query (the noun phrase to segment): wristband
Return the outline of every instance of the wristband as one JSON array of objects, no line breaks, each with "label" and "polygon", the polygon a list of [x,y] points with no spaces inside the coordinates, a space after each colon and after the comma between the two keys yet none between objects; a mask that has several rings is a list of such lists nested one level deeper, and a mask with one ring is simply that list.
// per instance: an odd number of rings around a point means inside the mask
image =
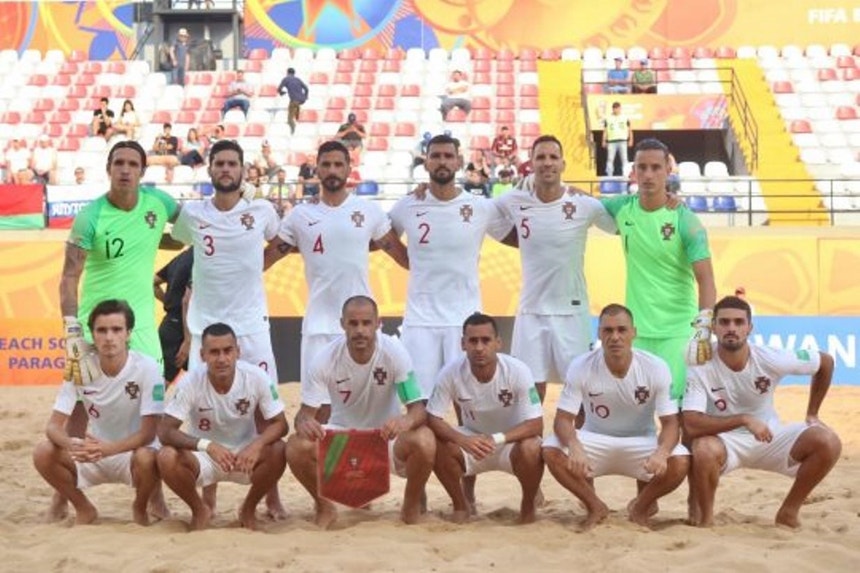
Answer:
[{"label": "wristband", "polygon": [[506,441],[505,434],[501,432],[496,432],[498,433],[493,433],[491,436],[496,446],[501,445],[502,445],[506,443]]},{"label": "wristband", "polygon": [[196,447],[197,451],[202,452],[207,452],[207,450],[210,444],[211,444],[211,440],[202,438],[198,440]]}]

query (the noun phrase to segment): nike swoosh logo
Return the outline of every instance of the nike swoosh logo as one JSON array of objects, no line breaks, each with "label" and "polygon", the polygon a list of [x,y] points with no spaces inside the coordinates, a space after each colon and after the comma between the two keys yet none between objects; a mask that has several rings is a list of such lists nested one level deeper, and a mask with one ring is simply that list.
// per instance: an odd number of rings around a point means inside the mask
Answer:
[{"label": "nike swoosh logo", "polygon": [[206,408],[202,407],[198,407],[198,412],[206,412],[211,411],[214,409],[211,407]]},{"label": "nike swoosh logo", "polygon": [[348,377],[343,379],[337,380],[335,382],[336,384],[340,384],[349,380],[351,379]]},{"label": "nike swoosh logo", "polygon": [[634,226],[634,223],[630,221],[625,221],[625,226]]},{"label": "nike swoosh logo", "polygon": [[711,392],[717,392],[723,390],[725,390],[725,387],[721,387],[715,388],[712,387],[710,388]]},{"label": "nike swoosh logo", "polygon": [[211,224],[204,224],[202,223],[198,225],[198,229],[201,230],[211,227]]},{"label": "nike swoosh logo", "polygon": [[457,397],[457,400],[460,402],[467,402],[471,401],[471,398],[465,398]]},{"label": "nike swoosh logo", "polygon": [[531,208],[531,206],[524,206],[522,205],[518,208],[522,211],[523,211],[527,210]]},{"label": "nike swoosh logo", "polygon": [[94,390],[84,390],[83,393],[85,395],[93,395],[98,393],[98,391]]},{"label": "nike swoosh logo", "polygon": [[588,395],[590,397],[597,397],[603,395],[603,392],[599,393],[595,393],[589,392]]},{"label": "nike swoosh logo", "polygon": [[422,211],[424,212],[418,212],[416,213],[416,217],[422,217],[428,213],[427,211]]},{"label": "nike swoosh logo", "polygon": [[320,220],[315,220],[317,221],[309,221],[308,224],[309,228],[311,226],[313,226],[321,222]]}]

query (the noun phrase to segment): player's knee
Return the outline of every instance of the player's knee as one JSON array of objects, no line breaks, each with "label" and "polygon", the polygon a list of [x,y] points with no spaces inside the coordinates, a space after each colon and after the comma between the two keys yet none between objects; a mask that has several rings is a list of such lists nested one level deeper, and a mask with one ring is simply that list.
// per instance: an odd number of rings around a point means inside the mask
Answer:
[{"label": "player's knee", "polygon": [[561,449],[553,447],[543,447],[541,450],[541,456],[546,466],[552,469],[565,465],[567,457]]},{"label": "player's knee", "polygon": [[306,459],[315,457],[316,446],[316,442],[302,437],[297,434],[293,434],[287,441],[285,446],[286,458],[291,465]]},{"label": "player's knee", "polygon": [[523,462],[531,466],[542,463],[541,440],[536,437],[532,437],[520,441],[514,448]]},{"label": "player's knee", "polygon": [[704,464],[713,463],[722,458],[726,451],[720,439],[714,436],[703,436],[693,440],[691,446],[692,455],[696,463]]},{"label": "player's knee", "polygon": [[55,462],[56,457],[60,450],[54,443],[49,440],[46,440],[36,445],[33,451],[32,457],[34,465],[37,469],[41,470],[49,466]]},{"label": "player's knee", "polygon": [[427,426],[422,426],[408,433],[403,437],[407,437],[407,447],[414,453],[418,453],[424,457],[428,462],[432,462],[435,458],[437,445],[435,435]]},{"label": "player's knee", "polygon": [[148,447],[140,447],[135,450],[132,455],[132,464],[137,467],[151,469],[156,465],[156,452],[152,449]]},{"label": "player's knee", "polygon": [[667,461],[667,466],[670,473],[674,475],[678,475],[682,476],[687,474],[689,470],[691,461],[691,456],[685,455],[678,455],[676,456],[670,456]]},{"label": "player's knee", "polygon": [[806,439],[808,451],[818,453],[835,462],[841,454],[842,446],[841,440],[837,434],[831,429],[823,426],[813,426],[804,431],[802,437]]},{"label": "player's knee", "polygon": [[171,469],[176,466],[179,460],[179,451],[171,446],[163,446],[159,451],[156,457],[157,466],[160,472],[163,473],[167,472]]}]

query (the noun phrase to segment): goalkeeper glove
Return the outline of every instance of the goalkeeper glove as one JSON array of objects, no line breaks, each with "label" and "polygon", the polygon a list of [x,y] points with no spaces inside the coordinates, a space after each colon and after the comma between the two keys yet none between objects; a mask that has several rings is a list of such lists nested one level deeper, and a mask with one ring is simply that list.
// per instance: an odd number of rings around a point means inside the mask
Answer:
[{"label": "goalkeeper glove", "polygon": [[64,332],[66,347],[66,354],[64,379],[72,382],[76,385],[88,385],[101,375],[98,359],[91,347],[83,338],[83,330],[77,318],[66,316],[64,320]]},{"label": "goalkeeper glove", "polygon": [[686,356],[686,360],[687,364],[692,366],[701,365],[710,360],[712,356],[711,336],[712,316],[713,314],[711,309],[702,309],[692,324],[695,329],[694,334],[688,345]]}]

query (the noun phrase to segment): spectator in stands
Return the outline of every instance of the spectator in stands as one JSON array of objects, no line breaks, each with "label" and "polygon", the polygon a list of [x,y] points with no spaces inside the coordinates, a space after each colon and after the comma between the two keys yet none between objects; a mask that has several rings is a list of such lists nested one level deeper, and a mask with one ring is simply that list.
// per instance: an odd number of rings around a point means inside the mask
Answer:
[{"label": "spectator in stands", "polygon": [[502,165],[508,166],[516,162],[518,148],[516,140],[511,134],[508,126],[502,126],[498,135],[494,138],[490,148],[491,156],[491,166]]},{"label": "spectator in stands", "polygon": [[355,113],[350,113],[347,119],[347,123],[341,125],[335,137],[339,140],[350,150],[362,149],[363,141],[366,136],[366,131],[363,125],[358,122]]},{"label": "spectator in stands", "polygon": [[225,138],[225,128],[223,124],[218,124],[213,127],[206,127],[202,128],[203,134],[208,141],[208,146],[210,147],[220,140]]},{"label": "spectator in stands", "polygon": [[295,75],[295,69],[291,67],[287,69],[286,75],[281,81],[278,87],[278,93],[283,96],[285,95],[289,98],[288,111],[288,124],[291,130],[291,134],[295,132],[296,122],[298,122],[301,105],[305,103],[308,97],[309,91],[305,83]]},{"label": "spectator in stands", "polygon": [[249,164],[246,168],[245,180],[243,186],[242,194],[244,198],[251,200],[265,197],[263,187],[265,180],[262,176],[260,171],[254,164]]},{"label": "spectator in stands", "polygon": [[640,68],[633,73],[632,80],[632,93],[657,93],[657,81],[655,72],[650,68],[648,59],[642,59],[640,63]]},{"label": "spectator in stands", "polygon": [[440,109],[443,120],[447,119],[447,114],[455,107],[460,109],[467,114],[471,111],[470,85],[462,71],[456,70],[452,73],[451,81],[447,84],[445,94],[442,98],[442,101]]},{"label": "spectator in stands", "polygon": [[186,28],[180,28],[175,41],[171,48],[170,54],[173,67],[172,74],[172,80],[174,84],[185,86],[185,74],[190,68],[190,50],[189,35]]},{"label": "spectator in stands", "polygon": [[246,118],[250,107],[250,96],[253,95],[253,90],[249,83],[244,80],[244,70],[238,70],[236,79],[230,83],[228,90],[230,95],[225,101],[222,108],[222,118],[231,109],[237,107],[241,109]]},{"label": "spectator in stands", "polygon": [[180,163],[178,155],[178,141],[177,137],[172,135],[172,124],[168,123],[163,123],[163,133],[158,135],[154,141],[153,147],[148,154],[148,163],[152,165],[174,166]]},{"label": "spectator in stands", "polygon": [[140,122],[135,110],[133,102],[129,99],[125,99],[123,103],[119,120],[113,124],[115,132],[121,134],[127,139],[136,140],[137,138]]},{"label": "spectator in stands", "polygon": [[623,58],[617,56],[614,60],[614,68],[607,72],[606,92],[614,94],[625,94],[630,92],[630,75],[629,70],[623,67]]},{"label": "spectator in stands", "polygon": [[497,197],[511,190],[514,185],[513,181],[514,171],[510,168],[504,168],[499,173],[499,178],[492,186],[492,197]]},{"label": "spectator in stands", "polygon": [[207,146],[205,141],[200,138],[196,128],[190,128],[185,141],[181,146],[180,162],[185,165],[195,168],[205,164],[205,159],[207,151]]},{"label": "spectator in stands", "polygon": [[312,153],[307,156],[306,160],[300,167],[298,175],[299,185],[296,192],[296,198],[300,199],[304,197],[315,197],[319,195],[320,183],[317,173],[316,160],[316,155]]},{"label": "spectator in stands", "polygon": [[429,132],[425,132],[412,151],[412,164],[410,170],[410,179],[414,179],[414,172],[415,168],[425,163],[429,142],[432,138],[432,134]]},{"label": "spectator in stands", "polygon": [[533,164],[530,158],[525,161],[521,161],[517,169],[517,174],[520,179],[522,179],[534,172]]},{"label": "spectator in stands", "polygon": [[85,171],[83,167],[77,166],[74,171],[74,181],[76,185],[82,185],[86,183],[86,175]]},{"label": "spectator in stands", "polygon": [[275,157],[270,144],[268,140],[264,140],[262,144],[260,153],[254,158],[252,162],[264,177],[270,180],[274,179],[281,166]]},{"label": "spectator in stands", "polygon": [[477,151],[474,156],[473,161],[468,164],[466,168],[466,179],[464,185],[464,189],[474,194],[480,193],[486,197],[490,197],[490,170],[487,164],[482,151]]},{"label": "spectator in stands", "polygon": [[267,197],[275,206],[278,212],[281,217],[290,211],[295,201],[295,193],[286,180],[286,170],[280,167],[276,172],[274,181],[269,183]]},{"label": "spectator in stands", "polygon": [[612,113],[604,119],[602,145],[607,151],[606,169],[605,174],[610,177],[614,175],[615,156],[620,156],[622,164],[622,175],[626,176],[630,169],[628,155],[628,147],[633,147],[633,132],[628,118],[622,112],[621,103],[617,101],[612,103]]},{"label": "spectator in stands", "polygon": [[44,134],[39,137],[37,146],[33,150],[30,163],[30,168],[33,173],[36,180],[43,184],[56,184],[57,164],[57,154],[51,143],[50,137]]},{"label": "spectator in stands", "polygon": [[11,140],[11,146],[6,152],[6,166],[7,182],[14,184],[23,184],[31,182],[33,178],[33,174],[30,168],[31,158],[31,154],[23,139],[17,137]]},{"label": "spectator in stands", "polygon": [[110,139],[114,132],[113,124],[115,116],[114,112],[108,108],[109,100],[106,96],[100,99],[99,107],[93,113],[93,118],[91,128],[91,136],[102,136],[106,141]]}]

